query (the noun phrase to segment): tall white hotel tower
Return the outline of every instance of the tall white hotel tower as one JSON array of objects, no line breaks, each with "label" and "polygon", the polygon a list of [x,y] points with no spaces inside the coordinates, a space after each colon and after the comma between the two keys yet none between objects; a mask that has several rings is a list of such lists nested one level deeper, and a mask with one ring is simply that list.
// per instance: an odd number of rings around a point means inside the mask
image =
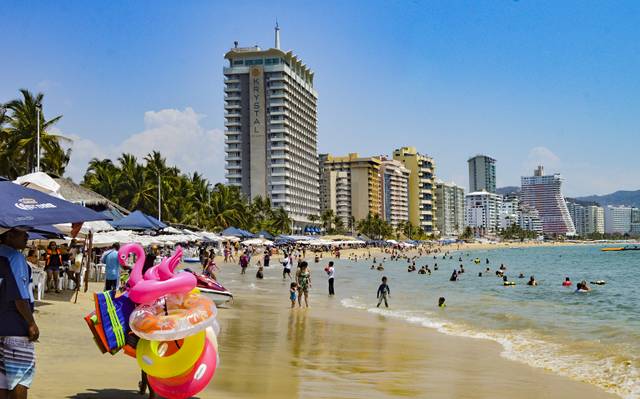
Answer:
[{"label": "tall white hotel tower", "polygon": [[310,215],[319,215],[319,169],[317,147],[317,93],[313,85],[314,73],[291,51],[285,52],[280,49],[279,27],[275,27],[275,47],[263,51],[258,46],[241,48],[236,45],[224,55],[229,64],[224,68],[225,86],[226,177],[230,185],[239,186],[244,194],[252,199],[258,196],[271,198],[273,206],[284,208],[294,223],[294,232],[301,232],[309,222]]}]

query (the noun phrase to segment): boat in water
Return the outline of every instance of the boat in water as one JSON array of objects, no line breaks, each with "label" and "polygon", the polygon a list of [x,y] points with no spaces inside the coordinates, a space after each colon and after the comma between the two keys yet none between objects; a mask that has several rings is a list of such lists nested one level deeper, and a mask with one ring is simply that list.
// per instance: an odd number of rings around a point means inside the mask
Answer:
[{"label": "boat in water", "polygon": [[636,250],[640,251],[640,245],[632,245],[634,246],[614,247],[606,247],[601,249],[601,251],[631,251]]},{"label": "boat in water", "polygon": [[197,273],[190,269],[183,269],[193,274],[197,280],[197,287],[201,293],[209,298],[218,306],[224,305],[225,304],[233,299],[233,294],[214,279],[202,274]]}]

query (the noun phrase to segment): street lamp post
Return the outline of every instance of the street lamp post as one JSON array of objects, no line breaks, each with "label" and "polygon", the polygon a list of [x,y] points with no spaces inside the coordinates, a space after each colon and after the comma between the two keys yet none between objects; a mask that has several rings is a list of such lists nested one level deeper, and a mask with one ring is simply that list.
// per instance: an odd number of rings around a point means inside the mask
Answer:
[{"label": "street lamp post", "polygon": [[40,172],[40,161],[41,157],[40,144],[40,122],[41,106],[42,105],[38,104],[36,105],[37,115],[37,157],[36,172]]},{"label": "street lamp post", "polygon": [[158,175],[158,220],[161,221],[161,177],[159,172]]}]

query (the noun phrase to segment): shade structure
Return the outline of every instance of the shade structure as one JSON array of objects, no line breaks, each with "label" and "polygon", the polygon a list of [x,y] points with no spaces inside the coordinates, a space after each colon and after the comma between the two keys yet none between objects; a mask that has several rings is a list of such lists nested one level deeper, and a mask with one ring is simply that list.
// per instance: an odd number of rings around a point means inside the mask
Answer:
[{"label": "shade structure", "polygon": [[117,229],[122,230],[159,230],[163,229],[167,227],[167,225],[154,218],[151,216],[147,215],[140,211],[135,211],[127,216],[119,220],[112,222],[111,225]]},{"label": "shade structure", "polygon": [[273,241],[263,238],[254,238],[243,241],[242,244],[247,245],[269,246],[273,245]]},{"label": "shade structure", "polygon": [[274,236],[265,230],[262,230],[257,233],[256,234],[257,237],[261,237],[265,238],[269,240],[273,240],[274,238]]},{"label": "shade structure", "polygon": [[245,230],[233,227],[228,227],[228,228],[222,231],[221,235],[226,236],[232,236],[242,238],[251,238],[255,237],[255,235]]},{"label": "shade structure", "polygon": [[8,181],[0,181],[0,226],[7,228],[17,227],[30,228],[37,226],[67,223],[78,223],[87,221],[108,220],[107,216],[89,209],[52,196],[39,191],[21,186]]}]

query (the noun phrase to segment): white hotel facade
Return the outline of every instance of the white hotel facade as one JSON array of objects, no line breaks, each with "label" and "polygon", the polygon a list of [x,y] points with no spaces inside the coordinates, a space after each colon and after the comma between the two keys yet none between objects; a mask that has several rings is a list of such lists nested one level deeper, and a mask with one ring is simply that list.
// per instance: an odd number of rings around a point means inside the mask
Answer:
[{"label": "white hotel facade", "polygon": [[294,222],[294,232],[301,232],[306,225],[312,224],[309,219],[312,215],[317,216],[320,210],[317,141],[317,93],[313,85],[314,74],[294,53],[280,50],[279,30],[276,26],[275,47],[263,51],[258,46],[241,48],[236,45],[224,55],[229,64],[223,70],[224,75],[226,176],[229,185],[240,187],[243,194],[250,198],[261,197],[270,198],[274,207],[283,207]]}]

